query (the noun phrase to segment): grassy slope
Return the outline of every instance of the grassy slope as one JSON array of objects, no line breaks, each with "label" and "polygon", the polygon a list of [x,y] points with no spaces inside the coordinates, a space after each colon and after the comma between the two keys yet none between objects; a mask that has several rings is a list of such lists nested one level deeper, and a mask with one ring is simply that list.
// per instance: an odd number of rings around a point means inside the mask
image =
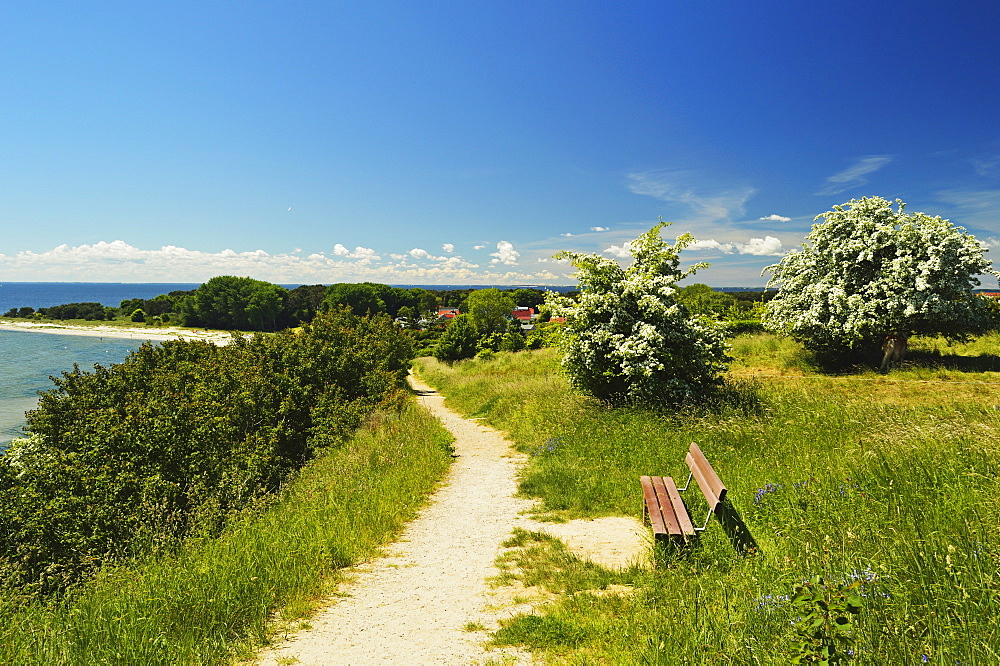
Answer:
[{"label": "grassy slope", "polygon": [[[521,490],[540,498],[553,517],[640,514],[638,475],[656,473],[686,478],[683,456],[688,442],[697,440],[731,490],[731,499],[760,545],[757,557],[739,557],[716,524],[705,533],[702,548],[653,572],[629,572],[602,580],[635,586],[629,594],[599,594],[565,580],[577,566],[581,580],[594,578],[592,568],[568,564],[564,554],[524,556],[525,575],[561,593],[544,618],[517,618],[495,637],[501,642],[525,643],[558,660],[573,663],[786,663],[794,647],[796,618],[803,614],[786,600],[798,584],[818,574],[839,590],[860,579],[864,607],[847,645],[866,662],[915,663],[926,655],[936,663],[1000,663],[1000,628],[994,620],[1000,608],[1000,534],[996,528],[1000,504],[1000,379],[993,370],[1000,339],[996,335],[966,347],[943,347],[935,340],[914,341],[917,365],[890,375],[819,376],[803,369],[801,350],[769,335],[737,338],[733,375],[754,377],[733,393],[742,401],[707,412],[672,415],[634,409],[608,409],[570,392],[551,350],[500,356],[492,362],[470,361],[450,367],[422,359],[421,376],[444,392],[452,406],[503,429],[532,457]],[[544,567],[560,573],[546,576]]]},{"label": "grassy slope", "polygon": [[20,608],[0,604],[0,664],[187,664],[218,663],[249,654],[253,646],[266,640],[267,622],[276,610],[285,618],[301,617],[339,582],[338,569],[371,556],[403,526],[447,469],[451,437],[437,421],[413,405],[400,415],[378,415],[348,444],[325,455],[305,467],[271,508],[249,515],[218,540],[192,543],[174,558],[106,573],[69,602]]}]

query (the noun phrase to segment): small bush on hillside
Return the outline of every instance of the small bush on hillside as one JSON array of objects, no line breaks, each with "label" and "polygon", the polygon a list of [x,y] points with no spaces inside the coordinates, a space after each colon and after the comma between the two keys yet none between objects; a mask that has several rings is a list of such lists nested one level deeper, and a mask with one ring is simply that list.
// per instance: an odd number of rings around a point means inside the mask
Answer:
[{"label": "small bush on hillside", "polygon": [[563,364],[574,387],[609,403],[677,404],[701,397],[721,382],[720,376],[727,367],[723,331],[705,318],[693,316],[677,298],[676,283],[706,265],[698,264],[683,272],[679,268],[679,252],[694,240],[688,233],[678,237],[675,245],[668,245],[659,234],[666,223],[661,223],[629,244],[635,262],[625,270],[616,261],[596,255],[562,252],[555,257],[570,260],[577,270],[581,293],[579,303],[551,292],[545,297],[554,315],[567,318],[561,343],[564,351]]},{"label": "small bush on hillside", "polygon": [[476,355],[478,350],[477,345],[479,338],[478,330],[469,316],[464,314],[455,317],[438,339],[433,354],[439,361],[453,361],[470,358]]}]

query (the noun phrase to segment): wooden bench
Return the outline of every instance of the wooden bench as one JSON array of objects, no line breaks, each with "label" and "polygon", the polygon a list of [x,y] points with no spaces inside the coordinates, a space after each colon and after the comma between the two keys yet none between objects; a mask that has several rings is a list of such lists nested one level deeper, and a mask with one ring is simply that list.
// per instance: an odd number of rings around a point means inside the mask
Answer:
[{"label": "wooden bench", "polygon": [[[707,528],[708,522],[724,501],[727,490],[697,445],[692,442],[686,457],[686,462],[690,472],[687,482],[683,488],[678,488],[671,477],[651,476],[640,476],[643,493],[643,521],[652,527],[655,539],[669,545],[683,545],[696,537],[697,533]],[[696,481],[708,507],[708,513],[701,527],[696,527],[692,522],[688,508],[684,504],[681,494],[689,489],[692,478]]]}]

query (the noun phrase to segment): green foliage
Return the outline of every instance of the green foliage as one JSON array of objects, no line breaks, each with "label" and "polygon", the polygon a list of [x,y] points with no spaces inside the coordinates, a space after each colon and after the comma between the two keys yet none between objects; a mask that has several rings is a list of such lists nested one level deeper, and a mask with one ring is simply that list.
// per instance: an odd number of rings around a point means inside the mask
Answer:
[{"label": "green foliage", "polygon": [[921,213],[905,214],[902,201],[895,212],[888,201],[879,197],[868,197],[846,203],[816,217],[825,221],[814,225],[802,250],[790,254],[769,268],[772,283],[780,283],[778,294],[766,307],[765,324],[772,330],[786,331],[818,356],[821,362],[831,365],[859,360],[886,335],[943,334],[956,337],[985,330],[990,317],[983,301],[971,292],[979,282],[977,275],[988,273],[996,275],[975,238],[943,219]]},{"label": "green foliage", "polygon": [[45,593],[65,588],[106,562],[122,561],[168,547],[194,532],[217,533],[226,517],[273,491],[318,450],[342,442],[374,408],[397,403],[412,351],[410,339],[386,318],[355,318],[344,310],[320,315],[300,332],[236,339],[224,348],[201,342],[176,341],[143,346],[118,365],[65,373],[28,416],[29,438],[14,441],[8,454],[0,457],[0,526],[9,537],[0,542],[0,583],[31,593]]},{"label": "green foliage", "polygon": [[337,283],[327,287],[324,302],[324,308],[334,308],[346,306],[356,315],[361,316],[368,314],[384,313],[386,309],[386,304],[382,297],[390,288],[386,285],[371,283]]},{"label": "green foliage", "polygon": [[563,363],[575,387],[608,403],[677,404],[702,397],[719,383],[727,362],[723,332],[704,319],[693,317],[676,297],[676,282],[705,265],[698,264],[685,271],[679,269],[679,252],[694,240],[689,234],[682,235],[671,247],[659,235],[665,224],[661,223],[630,243],[634,261],[628,269],[622,269],[617,262],[597,255],[563,252],[555,257],[570,260],[577,270],[581,293],[578,303],[551,292],[545,296],[555,315],[567,318],[561,342],[565,353]]},{"label": "green foliage", "polygon": [[326,294],[326,287],[320,284],[315,285],[301,285],[289,291],[286,296],[282,308],[281,322],[282,327],[299,325],[312,320],[315,315],[322,307]]},{"label": "green foliage", "polygon": [[190,297],[181,299],[177,305],[188,325],[198,325],[217,329],[251,331],[274,331],[277,327],[287,290],[277,285],[247,277],[217,276],[202,284]]},{"label": "green foliage", "polygon": [[132,312],[129,319],[133,322],[141,323],[146,321],[146,313],[141,309],[137,309]]},{"label": "green foliage", "polygon": [[462,311],[468,315],[481,336],[485,336],[495,333],[501,334],[506,331],[515,305],[515,300],[511,294],[494,288],[473,291],[466,299]]},{"label": "green foliage", "polygon": [[736,298],[731,294],[723,292],[717,292],[707,285],[698,283],[681,288],[678,292],[676,297],[679,302],[685,305],[689,313],[717,317],[723,317],[737,302]]},{"label": "green foliage", "polygon": [[96,320],[105,320],[113,318],[113,308],[107,308],[101,304],[96,302],[83,302],[79,303],[71,303],[42,308],[37,311],[46,317],[53,319],[73,319]]},{"label": "green foliage", "polygon": [[860,579],[844,586],[824,580],[822,576],[815,576],[798,586],[790,600],[791,611],[799,617],[795,624],[797,639],[793,644],[792,663],[842,664],[854,659],[853,641],[854,617],[862,610],[863,602],[857,591],[861,584]]},{"label": "green foliage", "polygon": [[562,329],[562,322],[541,322],[535,324],[534,328],[526,334],[526,347],[529,349],[539,349],[547,347],[555,347],[559,346]]},{"label": "green foliage", "polygon": [[473,357],[477,352],[477,343],[479,339],[479,334],[469,315],[462,314],[455,317],[447,326],[438,339],[433,351],[434,357],[441,361],[454,361]]},{"label": "green foliage", "polygon": [[528,307],[537,309],[545,302],[545,291],[540,289],[532,288],[518,288],[512,291],[508,290],[515,302],[515,306],[520,307]]}]

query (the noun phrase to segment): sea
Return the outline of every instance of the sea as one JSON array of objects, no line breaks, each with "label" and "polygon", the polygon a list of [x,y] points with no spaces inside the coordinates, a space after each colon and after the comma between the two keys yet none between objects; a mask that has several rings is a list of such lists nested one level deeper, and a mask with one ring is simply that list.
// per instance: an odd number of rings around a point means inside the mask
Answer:
[{"label": "sea", "polygon": [[[50,378],[72,369],[75,363],[83,370],[91,370],[95,364],[108,365],[122,362],[130,352],[142,344],[142,340],[105,338],[18,331],[0,331],[0,449],[4,449],[12,439],[24,435],[25,412],[37,406],[38,392],[55,388]],[[48,282],[0,282],[0,316],[12,308],[28,307],[37,308],[76,302],[99,302],[104,305],[117,307],[122,300],[133,298],[150,298],[173,291],[196,289],[199,284],[181,283],[70,283]]]}]

